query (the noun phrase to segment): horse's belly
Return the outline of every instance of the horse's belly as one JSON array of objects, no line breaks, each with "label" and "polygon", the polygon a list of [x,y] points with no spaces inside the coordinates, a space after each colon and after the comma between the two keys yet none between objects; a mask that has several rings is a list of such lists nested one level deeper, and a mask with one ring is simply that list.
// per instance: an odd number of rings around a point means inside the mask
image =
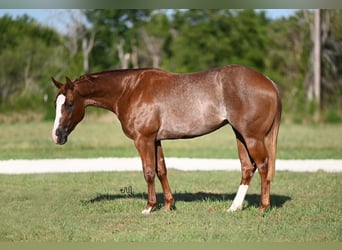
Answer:
[{"label": "horse's belly", "polygon": [[222,94],[219,88],[215,85],[199,85],[194,88],[185,88],[175,94],[168,96],[168,98],[161,101],[159,106],[160,128],[158,132],[158,139],[167,139],[190,138],[200,136],[211,132],[222,126],[222,125],[226,120],[227,116]]},{"label": "horse's belly", "polygon": [[158,139],[170,139],[191,138],[207,134],[221,127],[227,123],[225,117],[218,114],[208,114],[206,115],[192,111],[185,114],[169,114],[164,116],[164,119],[161,120],[161,124],[160,128],[158,132]]}]

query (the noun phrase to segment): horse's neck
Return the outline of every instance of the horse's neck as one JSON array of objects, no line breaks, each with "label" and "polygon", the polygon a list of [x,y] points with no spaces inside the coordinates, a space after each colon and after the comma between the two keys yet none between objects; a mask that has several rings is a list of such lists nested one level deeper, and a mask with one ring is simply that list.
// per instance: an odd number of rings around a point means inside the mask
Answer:
[{"label": "horse's neck", "polygon": [[86,98],[85,103],[86,106],[94,106],[99,107],[115,112],[115,107],[118,100],[124,90],[123,82],[121,78],[115,77],[110,77],[106,76],[104,77],[100,76],[97,78],[91,80],[93,81],[86,81],[82,83],[82,87],[80,88],[80,92],[84,91],[82,95]]}]

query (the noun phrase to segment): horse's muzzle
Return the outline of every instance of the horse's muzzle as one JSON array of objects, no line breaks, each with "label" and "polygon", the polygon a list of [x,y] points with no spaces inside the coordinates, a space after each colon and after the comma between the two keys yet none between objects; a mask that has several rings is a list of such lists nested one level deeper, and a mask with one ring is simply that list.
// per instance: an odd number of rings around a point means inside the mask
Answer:
[{"label": "horse's muzzle", "polygon": [[56,143],[60,145],[62,145],[66,143],[67,141],[68,135],[68,131],[67,129],[63,129],[57,128],[55,133],[57,138]]}]

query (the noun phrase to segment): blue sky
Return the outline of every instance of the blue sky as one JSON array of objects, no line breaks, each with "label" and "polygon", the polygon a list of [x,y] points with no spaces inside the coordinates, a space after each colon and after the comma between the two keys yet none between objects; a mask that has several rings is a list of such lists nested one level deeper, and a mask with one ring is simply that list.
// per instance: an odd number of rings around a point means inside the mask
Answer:
[{"label": "blue sky", "polygon": [[[0,9],[0,17],[7,14],[14,16],[20,16],[26,14],[32,17],[41,23],[45,25],[54,27],[58,30],[62,32],[67,24],[68,11],[78,11],[74,10],[66,9],[68,10],[58,9]],[[297,10],[293,9],[267,9],[266,12],[267,16],[273,19],[283,17],[287,17],[293,14]]]},{"label": "blue sky", "polygon": [[66,19],[68,16],[68,11],[72,11],[73,10],[53,9],[0,9],[0,17],[6,14],[8,14],[15,17],[16,16],[21,16],[25,14],[32,17],[42,24],[50,27],[54,27],[61,32],[66,29],[65,28],[67,20]]}]

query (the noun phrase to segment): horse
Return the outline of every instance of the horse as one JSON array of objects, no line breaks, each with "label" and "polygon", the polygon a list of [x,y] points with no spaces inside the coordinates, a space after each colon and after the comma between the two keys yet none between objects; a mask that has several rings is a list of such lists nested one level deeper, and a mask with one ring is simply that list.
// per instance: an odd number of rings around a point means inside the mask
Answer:
[{"label": "horse", "polygon": [[87,106],[93,106],[103,108],[113,112],[117,117],[126,136],[133,140],[142,162],[143,172],[147,185],[148,195],[147,204],[141,213],[148,214],[155,210],[157,204],[155,186],[156,175],[161,183],[164,197],[164,209],[168,211],[173,208],[174,199],[169,185],[161,140],[192,138],[210,133],[229,123],[232,128],[236,137],[239,158],[241,163],[242,177],[235,197],[228,211],[234,211],[242,209],[242,205],[253,175],[257,169],[261,180],[261,189],[259,210],[264,211],[270,207],[270,183],[274,177],[278,134],[281,118],[281,101],[279,92],[275,83],[263,74],[253,69],[240,65],[229,65],[224,67],[199,72],[178,74],[154,68],[109,70],[96,73],[86,74],[73,81],[66,77],[66,84],[59,82],[52,77],[52,80],[58,91],[55,101],[56,113],[52,134],[52,138],[55,143],[62,145],[66,143],[69,135],[83,118]]}]

